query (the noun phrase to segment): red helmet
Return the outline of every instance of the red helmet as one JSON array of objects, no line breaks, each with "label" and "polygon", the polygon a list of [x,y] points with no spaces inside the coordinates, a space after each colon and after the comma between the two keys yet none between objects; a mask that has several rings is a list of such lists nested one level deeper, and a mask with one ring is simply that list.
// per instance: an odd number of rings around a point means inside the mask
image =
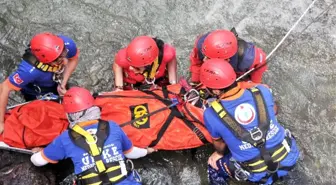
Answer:
[{"label": "red helmet", "polygon": [[130,44],[128,46],[126,50],[127,59],[129,62],[131,66],[138,67],[142,67],[146,66],[151,65],[158,56],[159,54],[159,50],[157,45],[155,41],[151,37],[145,36],[139,36],[132,40]]},{"label": "red helmet", "polygon": [[225,88],[231,85],[235,82],[236,78],[236,74],[230,63],[226,62],[225,61],[224,63],[222,59],[210,59],[206,61],[205,61],[201,67],[200,76],[200,82],[207,87],[213,89],[220,89]]},{"label": "red helmet", "polygon": [[30,43],[30,47],[33,54],[37,59],[39,61],[43,63],[50,63],[52,62],[60,56],[64,48],[64,41],[59,37],[51,33],[45,32],[46,33],[41,33],[36,35],[31,39]]},{"label": "red helmet", "polygon": [[217,30],[212,32],[206,37],[202,46],[202,52],[206,57],[211,58],[216,58],[227,59],[233,56],[237,53],[238,49],[238,45],[236,36],[231,31],[225,30]]},{"label": "red helmet", "polygon": [[63,98],[63,106],[66,113],[73,113],[85,110],[93,106],[94,106],[94,99],[90,92],[87,89],[79,87],[72,87],[66,92]]}]

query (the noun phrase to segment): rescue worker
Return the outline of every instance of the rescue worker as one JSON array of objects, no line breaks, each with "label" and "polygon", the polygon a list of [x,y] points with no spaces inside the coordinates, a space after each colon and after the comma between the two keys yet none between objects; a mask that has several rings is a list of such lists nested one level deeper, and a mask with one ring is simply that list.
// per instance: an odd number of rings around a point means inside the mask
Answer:
[{"label": "rescue worker", "polygon": [[202,35],[196,40],[195,45],[191,53],[189,58],[191,63],[190,67],[191,75],[191,82],[194,84],[198,84],[200,80],[199,78],[200,72],[200,67],[204,61],[210,58],[218,58],[224,61],[229,62],[234,69],[238,77],[242,75],[249,70],[253,68],[257,68],[246,78],[242,78],[246,81],[251,81],[255,83],[261,83],[263,74],[267,69],[266,60],[266,56],[264,52],[260,48],[256,47],[253,43],[247,42],[240,38],[238,36],[234,28],[231,31],[227,30],[216,30]]},{"label": "rescue worker", "polygon": [[[299,151],[295,141],[290,132],[278,123],[273,108],[274,104],[271,92],[265,85],[257,85],[248,89],[241,88],[236,81],[236,73],[229,63],[225,62],[221,62],[221,59],[208,59],[202,66],[200,70],[200,81],[217,99],[211,102],[209,107],[204,112],[204,121],[207,129],[213,138],[213,144],[216,150],[209,159],[210,168],[208,172],[211,184],[220,184],[225,181],[230,177],[243,181],[249,181],[262,184],[271,184],[279,178],[287,175],[289,170],[293,168],[299,157]],[[223,157],[223,151],[225,147],[224,141],[231,152]]]},{"label": "rescue worker", "polygon": [[31,156],[31,162],[37,166],[42,166],[48,163],[57,163],[57,161],[68,158],[71,158],[74,164],[75,172],[77,179],[76,184],[82,185],[101,184],[107,185],[108,184],[124,185],[129,184],[141,184],[137,178],[138,174],[134,171],[130,171],[127,167],[127,162],[124,157],[134,159],[145,156],[157,150],[150,148],[145,149],[135,147],[119,126],[114,121],[105,121],[100,119],[101,113],[100,108],[94,105],[94,98],[88,90],[78,87],[72,87],[65,94],[62,103],[69,121],[69,125],[70,129],[64,132],[45,148]]},{"label": "rescue worker", "polygon": [[113,69],[115,81],[115,90],[127,90],[137,88],[144,85],[151,85],[155,84],[161,86],[172,84],[176,84],[177,80],[177,64],[175,48],[170,45],[165,43],[160,39],[156,38],[152,38],[148,36],[139,36],[134,38],[127,47],[122,49],[117,52],[113,65]]},{"label": "rescue worker", "polygon": [[4,115],[6,110],[6,106],[8,102],[9,94],[12,91],[20,91],[26,101],[30,101],[36,99],[40,96],[50,93],[62,95],[66,92],[66,85],[71,75],[75,69],[78,63],[78,59],[79,51],[74,41],[69,37],[62,35],[56,35],[46,32],[37,34],[32,38],[28,47],[22,57],[22,60],[18,67],[5,81],[0,84],[0,133],[2,133],[4,126]]}]

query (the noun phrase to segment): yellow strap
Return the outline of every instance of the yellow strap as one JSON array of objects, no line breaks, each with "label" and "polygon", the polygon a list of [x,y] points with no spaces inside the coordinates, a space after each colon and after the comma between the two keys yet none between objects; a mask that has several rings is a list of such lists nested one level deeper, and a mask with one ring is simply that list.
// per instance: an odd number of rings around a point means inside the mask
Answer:
[{"label": "yellow strap", "polygon": [[222,118],[227,114],[225,110],[224,110],[222,105],[217,101],[213,101],[211,104],[211,105],[216,112],[218,115],[219,113],[220,118]]},{"label": "yellow strap", "polygon": [[[87,179],[98,176],[98,174],[96,173],[91,173],[89,174],[88,174],[84,176],[80,177],[80,179]],[[118,180],[124,177],[124,175],[122,174],[119,175],[111,178],[108,180],[111,182],[119,181]],[[119,166],[114,166],[107,169],[106,172],[103,173],[108,173],[119,169],[121,168],[120,164]],[[103,181],[100,181],[95,183],[89,184],[92,185],[98,185]]]},{"label": "yellow strap", "polygon": [[250,166],[255,166],[260,164],[264,162],[264,160],[260,160],[258,161],[247,165]]},{"label": "yellow strap", "polygon": [[272,158],[278,154],[284,149],[285,149],[285,146],[283,146],[277,150],[272,154]]},{"label": "yellow strap", "polygon": [[[100,151],[97,145],[96,146],[96,141],[92,135],[79,126],[77,125],[75,125],[72,129],[79,134],[85,137],[88,144],[90,148],[91,154],[92,156],[96,156],[100,155]],[[100,161],[95,161],[96,165],[97,168],[99,172],[105,171],[106,169],[104,164],[102,160],[98,160]]]},{"label": "yellow strap", "polygon": [[113,182],[117,181],[123,177],[125,176],[122,174],[121,174],[117,176],[109,179],[111,181],[109,182]]},{"label": "yellow strap", "polygon": [[101,181],[100,181],[96,183],[86,184],[89,185],[99,185],[103,182]]},{"label": "yellow strap", "polygon": [[98,174],[96,173],[91,173],[84,176],[81,176],[80,179],[86,179],[98,176]]},{"label": "yellow strap", "polygon": [[36,68],[37,68],[43,71],[54,72],[59,71],[61,69],[62,65],[56,66],[54,66],[54,67],[47,64],[45,64],[41,62],[38,62],[35,64]]},{"label": "yellow strap", "polygon": [[151,70],[149,75],[148,77],[148,72],[146,72],[143,74],[146,78],[149,77],[150,79],[154,79],[154,78],[156,75],[157,71],[159,67],[159,65],[158,56],[154,61],[152,65]]},{"label": "yellow strap", "polygon": [[253,88],[250,88],[252,92],[256,92],[260,90],[259,89],[255,87],[251,87]]},{"label": "yellow strap", "polygon": [[267,170],[268,167],[266,166],[257,170],[252,170],[252,172],[256,173],[261,172],[265,172],[263,171]]}]

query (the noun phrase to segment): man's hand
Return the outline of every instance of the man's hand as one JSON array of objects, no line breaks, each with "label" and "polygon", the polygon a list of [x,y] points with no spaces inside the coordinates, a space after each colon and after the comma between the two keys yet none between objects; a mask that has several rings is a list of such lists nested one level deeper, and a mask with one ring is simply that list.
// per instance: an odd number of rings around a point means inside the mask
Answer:
[{"label": "man's hand", "polygon": [[157,152],[158,150],[154,148],[147,148],[147,154],[150,154],[154,152]]},{"label": "man's hand", "polygon": [[2,122],[0,122],[0,135],[4,130],[4,123]]},{"label": "man's hand", "polygon": [[42,151],[44,149],[41,147],[37,147],[30,149],[35,153]]},{"label": "man's hand", "polygon": [[219,152],[215,152],[209,157],[208,162],[208,164],[213,168],[217,170],[219,170],[219,169],[216,163],[219,159],[223,157],[224,156],[218,153]]},{"label": "man's hand", "polygon": [[59,84],[57,88],[57,90],[60,96],[64,96],[64,95],[67,91],[65,85]]}]

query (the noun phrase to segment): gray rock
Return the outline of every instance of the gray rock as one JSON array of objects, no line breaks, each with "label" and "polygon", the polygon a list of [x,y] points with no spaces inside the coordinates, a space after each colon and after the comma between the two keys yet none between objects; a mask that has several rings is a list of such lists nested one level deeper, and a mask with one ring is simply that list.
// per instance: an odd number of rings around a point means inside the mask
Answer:
[{"label": "gray rock", "polygon": [[[125,47],[132,38],[138,35],[147,34],[159,37],[177,48],[179,74],[187,77],[189,64],[188,56],[195,40],[198,35],[214,29],[236,27],[241,37],[256,44],[268,53],[273,49],[311,2],[302,0],[286,1],[271,0],[265,1],[258,1],[230,0],[226,1],[214,0],[193,1],[159,0],[138,1],[130,0],[98,1],[88,0],[66,1],[62,0],[48,1],[33,1],[23,0],[19,1],[1,0],[0,6],[0,80],[4,80],[15,68],[29,40],[36,32],[49,31],[66,34],[74,39],[81,50],[80,63],[72,78],[76,82],[94,91],[107,91],[112,89],[112,76],[111,67],[114,55],[120,48]],[[280,104],[279,120],[295,134],[302,152],[300,160],[290,179],[283,184],[332,184],[335,180],[336,157],[335,152],[336,134],[336,56],[336,16],[334,0],[319,0],[270,60],[269,69],[264,78],[265,82],[271,86],[276,98]],[[151,157],[136,161],[146,184],[206,184],[206,162],[210,149],[202,149],[196,152],[196,160],[186,159],[186,155],[180,152],[162,152]],[[54,180],[49,172],[31,166],[27,157],[19,155],[9,155],[22,163],[14,163],[7,168],[3,172],[16,167],[21,169],[15,178],[10,175],[5,175],[1,180],[8,184],[19,184],[17,179],[23,179],[22,184],[45,184],[44,177],[50,176],[50,183]],[[17,94],[11,98],[10,104],[16,103],[23,100]],[[27,182],[35,174],[36,182]],[[8,155],[0,157],[7,160]]]}]

